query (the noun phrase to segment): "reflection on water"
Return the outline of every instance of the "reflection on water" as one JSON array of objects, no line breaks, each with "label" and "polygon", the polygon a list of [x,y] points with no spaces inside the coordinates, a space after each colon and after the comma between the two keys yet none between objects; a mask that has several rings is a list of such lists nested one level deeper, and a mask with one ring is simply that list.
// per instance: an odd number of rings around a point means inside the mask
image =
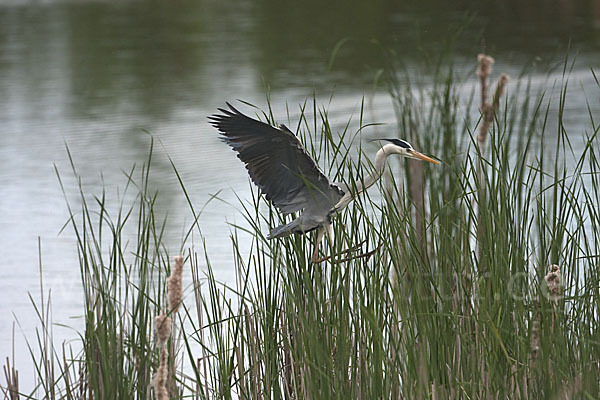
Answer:
[{"label": "reflection on water", "polygon": [[[475,54],[484,48],[499,60],[498,68],[517,76],[527,67],[539,78],[561,61],[569,45],[580,52],[574,77],[589,81],[589,66],[598,67],[600,1],[482,2],[430,0],[410,2],[379,1],[286,1],[260,0],[252,2],[184,1],[37,1],[13,0],[0,5],[0,220],[1,309],[5,314],[14,311],[27,334],[36,325],[26,292],[38,293],[37,236],[41,237],[46,289],[51,287],[56,321],[79,327],[79,320],[68,320],[79,313],[78,266],[74,239],[69,230],[57,236],[68,215],[52,164],[60,170],[71,198],[76,203],[76,183],[70,176],[65,142],[67,143],[87,189],[98,194],[104,184],[110,194],[125,182],[122,171],[145,162],[150,139],[145,129],[161,141],[154,163],[153,185],[160,192],[161,208],[169,211],[172,251],[177,251],[182,235],[181,227],[190,217],[165,153],[173,158],[195,203],[200,205],[220,189],[222,199],[236,205],[233,187],[243,198],[250,188],[243,167],[206,122],[205,118],[228,100],[244,99],[264,107],[265,89],[270,88],[276,116],[283,121],[288,101],[291,110],[314,92],[327,102],[331,92],[337,93],[330,105],[331,118],[343,125],[351,112],[358,113],[362,96],[371,97],[375,71],[385,63],[379,45],[393,50],[395,59],[410,70],[423,67],[423,60],[446,49],[448,41],[461,25],[468,28],[453,42],[456,63],[466,74],[474,69]],[[206,242],[219,278],[231,279],[228,222],[241,219],[233,207],[214,201],[200,220],[203,230],[212,232]],[[386,93],[375,91],[370,116],[377,121],[393,122],[393,113]],[[0,356],[8,354],[11,326],[5,322],[0,329]],[[577,116],[587,112],[584,99],[570,103],[574,132],[578,133]],[[342,39],[346,40],[329,68],[332,51]],[[68,331],[55,330],[56,337],[73,337]]]}]

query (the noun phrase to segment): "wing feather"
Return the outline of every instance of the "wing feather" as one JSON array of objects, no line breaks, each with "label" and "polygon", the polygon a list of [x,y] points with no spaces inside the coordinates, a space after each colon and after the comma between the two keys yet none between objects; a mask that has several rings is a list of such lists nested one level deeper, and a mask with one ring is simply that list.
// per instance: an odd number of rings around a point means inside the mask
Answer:
[{"label": "wing feather", "polygon": [[221,132],[221,139],[236,151],[240,160],[244,162],[252,180],[281,212],[290,213],[305,209],[321,210],[325,213],[334,206],[344,193],[338,186],[331,183],[318,167],[314,160],[308,155],[299,139],[284,125],[278,128],[246,116],[228,103],[229,110],[219,108],[220,113],[209,117],[210,122]]}]

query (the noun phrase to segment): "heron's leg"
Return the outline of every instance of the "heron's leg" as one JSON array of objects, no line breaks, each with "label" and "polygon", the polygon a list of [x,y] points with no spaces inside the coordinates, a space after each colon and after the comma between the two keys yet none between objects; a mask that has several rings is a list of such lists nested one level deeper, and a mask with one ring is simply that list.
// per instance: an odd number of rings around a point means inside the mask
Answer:
[{"label": "heron's leg", "polygon": [[320,263],[329,259],[332,256],[328,256],[320,258],[318,257],[318,253],[319,245],[326,233],[328,239],[331,254],[333,254],[333,244],[334,236],[332,224],[324,224],[321,228],[320,226],[317,236],[317,240],[313,254],[312,258],[312,262],[316,264]]},{"label": "heron's leg", "polygon": [[325,227],[328,239],[330,240],[331,244],[333,244],[334,237],[334,233],[332,224],[326,224]]},{"label": "heron's leg", "polygon": [[373,250],[365,252],[367,253],[358,254],[360,255],[351,256],[341,260],[336,261],[338,262],[342,262],[349,261],[355,259],[366,258],[368,261],[368,259],[382,248],[384,243],[380,241],[380,244]]},{"label": "heron's leg", "polygon": [[320,262],[318,257],[319,251],[319,247],[320,243],[322,240],[325,233],[325,229],[323,227],[319,227],[317,230],[317,235],[311,260],[312,260],[313,263],[317,263]]},{"label": "heron's leg", "polygon": [[[337,263],[343,262],[355,259],[366,258],[368,259],[380,249],[382,248],[384,242],[381,242],[374,250],[368,251],[364,253],[348,257],[334,261]],[[363,244],[364,244],[368,241],[366,239],[354,247],[345,250],[335,255],[336,257],[351,253],[361,249]],[[320,263],[328,260],[333,257],[333,251],[331,255],[317,259],[312,258],[314,263]]]},{"label": "heron's leg", "polygon": [[[334,255],[334,249],[333,244],[334,236],[332,224],[325,224],[323,227],[319,228],[314,252],[312,258],[313,263],[317,264],[328,260],[332,258],[348,254],[361,249],[362,247],[368,240],[365,240],[353,247],[340,252],[340,253]],[[330,255],[318,259],[318,250],[320,241],[322,240],[325,233],[326,233],[329,240],[330,250]],[[340,260],[336,260],[337,263],[362,258],[369,258],[383,246],[381,242],[376,249],[360,254],[344,258]]]},{"label": "heron's leg", "polygon": [[360,249],[361,247],[366,241],[361,242],[358,246],[345,250],[337,254],[334,254],[334,232],[332,224],[324,224],[322,230],[327,234],[329,245],[330,251],[330,255],[319,258],[315,258],[313,255],[313,263],[320,263],[328,260],[335,256],[335,257],[349,253]]},{"label": "heron's leg", "polygon": [[327,235],[330,255],[334,255],[334,236],[333,225],[330,223],[324,225],[324,229]]}]

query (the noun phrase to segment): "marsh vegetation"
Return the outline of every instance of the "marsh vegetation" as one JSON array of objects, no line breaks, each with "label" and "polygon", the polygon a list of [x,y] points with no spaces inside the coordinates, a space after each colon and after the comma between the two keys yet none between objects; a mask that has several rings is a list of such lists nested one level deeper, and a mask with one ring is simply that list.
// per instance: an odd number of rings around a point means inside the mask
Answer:
[{"label": "marsh vegetation", "polygon": [[[566,60],[558,100],[546,93],[530,93],[525,77],[494,102],[495,80],[487,80],[490,92],[482,98],[482,118],[469,118],[457,93],[458,82],[451,68],[438,68],[430,85],[397,83],[398,72],[387,71],[385,77],[395,107],[398,131],[423,153],[436,155],[444,164],[438,166],[393,160],[379,189],[363,194],[334,221],[335,239],[326,250],[333,257],[317,265],[310,262],[310,237],[295,236],[268,242],[266,233],[283,219],[255,189],[251,198],[238,199],[247,220],[231,227],[231,248],[235,259],[236,284],[219,283],[201,243],[208,232],[198,223],[202,210],[187,193],[185,181],[172,165],[193,219],[178,250],[164,246],[164,218],[153,209],[159,195],[148,184],[154,148],[150,149],[147,163],[126,173],[117,204],[107,204],[105,193],[70,193],[65,193],[71,217],[68,228],[76,233],[82,285],[85,298],[85,327],[80,333],[80,346],[52,342],[51,301],[35,302],[41,325],[39,336],[30,344],[39,384],[33,388],[19,387],[17,374],[8,364],[5,370],[8,386],[1,388],[8,398],[195,398],[378,399],[597,398],[600,392],[600,271],[598,261],[600,238],[600,170],[597,115],[590,111],[587,131],[568,135],[564,122],[569,100],[566,96],[570,64]],[[372,148],[361,142],[362,115],[356,129],[332,130],[326,108],[315,100],[300,105],[300,116],[293,125],[308,151],[334,180],[360,180],[372,170]],[[173,256],[184,255],[183,301],[178,313],[167,299],[167,283]],[[155,317],[165,312],[173,321],[168,339],[155,333]],[[341,253],[360,244],[370,257],[353,258]],[[582,152],[573,154],[571,141],[583,140]],[[161,364],[160,374],[159,391],[153,379]],[[274,123],[272,112],[256,113]],[[467,101],[479,102],[479,88]],[[240,243],[250,243],[250,251],[240,250]],[[135,241],[123,236],[133,228]],[[482,141],[480,126],[489,123]]]}]

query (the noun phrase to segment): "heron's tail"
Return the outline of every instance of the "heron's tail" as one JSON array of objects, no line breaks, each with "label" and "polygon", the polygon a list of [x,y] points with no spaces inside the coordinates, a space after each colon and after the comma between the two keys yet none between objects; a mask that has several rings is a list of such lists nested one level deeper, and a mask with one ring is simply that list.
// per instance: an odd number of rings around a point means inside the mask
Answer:
[{"label": "heron's tail", "polygon": [[299,220],[298,218],[287,224],[278,226],[273,229],[267,237],[267,239],[271,239],[289,236],[290,235],[295,232],[299,230]]}]

